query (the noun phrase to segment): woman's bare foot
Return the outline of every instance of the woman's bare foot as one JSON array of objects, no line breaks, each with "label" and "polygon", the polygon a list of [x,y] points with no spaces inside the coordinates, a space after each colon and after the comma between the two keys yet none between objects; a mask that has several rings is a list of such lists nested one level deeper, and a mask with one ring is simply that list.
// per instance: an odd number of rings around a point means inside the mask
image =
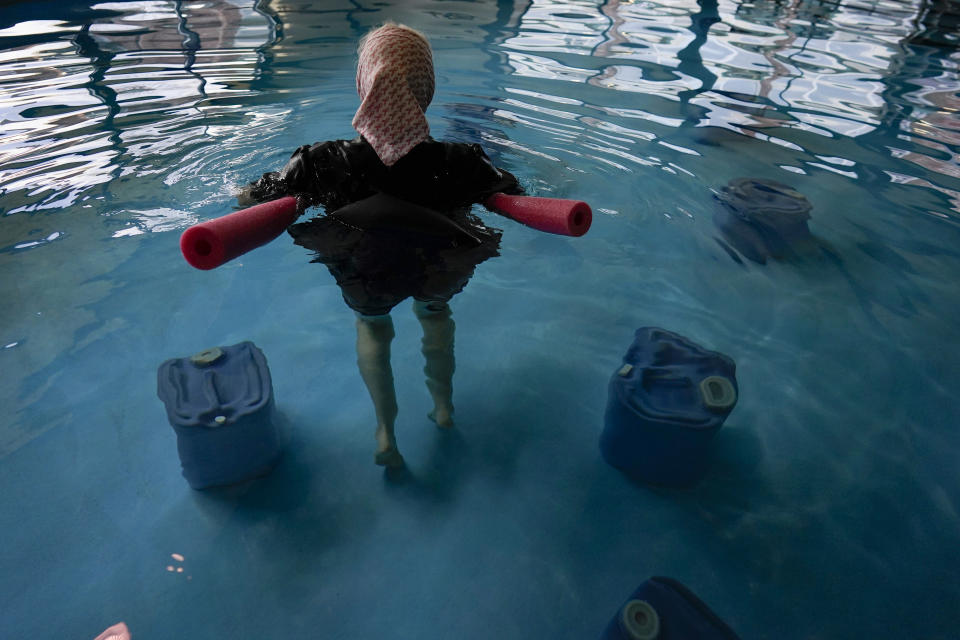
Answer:
[{"label": "woman's bare foot", "polygon": [[389,468],[398,468],[404,466],[405,462],[402,456],[397,449],[394,447],[382,451],[378,451],[375,455],[375,464]]},{"label": "woman's bare foot", "polygon": [[442,408],[438,407],[428,413],[428,418],[434,422],[439,428],[452,428],[454,425],[452,408]]}]

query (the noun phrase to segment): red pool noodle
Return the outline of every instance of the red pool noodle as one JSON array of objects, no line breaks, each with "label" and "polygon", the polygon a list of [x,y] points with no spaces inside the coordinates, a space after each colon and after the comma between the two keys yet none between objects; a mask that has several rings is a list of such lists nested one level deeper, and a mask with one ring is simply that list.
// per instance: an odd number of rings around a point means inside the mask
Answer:
[{"label": "red pool noodle", "polygon": [[576,200],[509,195],[498,193],[489,197],[485,203],[488,208],[504,214],[530,227],[546,232],[577,237],[584,235],[590,228],[592,221],[592,210],[587,203]]},{"label": "red pool noodle", "polygon": [[297,201],[295,197],[289,196],[239,211],[190,227],[181,236],[180,247],[184,257],[190,265],[203,270],[213,269],[235,258],[276,238],[297,219]]},{"label": "red pool noodle", "polygon": [[[188,263],[198,269],[209,270],[217,267],[276,238],[297,219],[297,198],[288,196],[239,211],[191,227],[182,234],[180,241],[181,252]],[[487,198],[486,206],[531,227],[545,232],[578,237],[586,233],[592,224],[592,210],[586,202],[572,200],[509,195],[498,193]]]}]

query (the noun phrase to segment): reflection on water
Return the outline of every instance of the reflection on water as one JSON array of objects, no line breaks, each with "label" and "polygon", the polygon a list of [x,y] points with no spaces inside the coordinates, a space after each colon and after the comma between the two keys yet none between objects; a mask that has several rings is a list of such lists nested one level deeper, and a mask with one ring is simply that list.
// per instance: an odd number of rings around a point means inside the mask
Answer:
[{"label": "reflection on water", "polygon": [[[856,139],[865,146],[886,149],[885,170],[893,181],[931,187],[956,199],[957,164],[955,150],[958,129],[957,66],[960,56],[954,48],[936,49],[917,45],[931,29],[917,27],[917,7],[910,3],[836,4],[795,0],[786,4],[702,2],[604,2],[596,12],[589,3],[535,1],[524,14],[517,35],[504,42],[509,63],[515,75],[615,90],[616,94],[558,86],[548,93],[507,87],[507,91],[537,100],[509,99],[503,116],[517,123],[551,132],[566,142],[580,136],[596,139],[597,146],[578,145],[565,151],[570,155],[584,155],[620,167],[657,163],[650,141],[668,144],[674,129],[691,126],[701,130],[695,141],[725,140],[720,129],[799,151],[806,151],[810,134],[830,138]],[[855,159],[809,153],[803,163],[782,168],[801,175],[820,168],[855,180],[862,176]],[[644,109],[621,106],[637,102],[619,94],[641,93]],[[679,144],[673,149],[693,154],[698,151]],[[592,157],[583,148],[601,152]]]},{"label": "reflection on water", "polygon": [[[5,44],[0,89],[4,134],[0,157],[0,188],[4,193],[4,213],[66,208],[89,197],[95,188],[127,175],[144,176],[168,172],[163,156],[178,155],[207,141],[209,128],[220,115],[227,115],[240,96],[250,95],[260,59],[259,50],[271,37],[271,20],[248,3],[214,0],[207,2],[149,1],[93,4],[86,19],[26,21],[0,31],[0,43]],[[43,41],[20,46],[14,44],[28,37]]]},{"label": "reflection on water", "polygon": [[[784,4],[716,2],[560,2],[537,0],[513,4],[510,31],[495,42],[513,76],[493,110],[503,121],[550,134],[557,149],[503,139],[493,142],[552,158],[574,155],[625,171],[637,166],[664,165],[655,150],[664,145],[684,155],[703,153],[688,143],[670,140],[677,129],[696,128],[699,143],[729,140],[722,131],[799,151],[810,149],[809,134],[834,139],[862,139],[862,145],[883,152],[887,159],[871,158],[892,182],[932,189],[947,196],[954,212],[958,211],[956,146],[960,144],[954,16],[936,2],[844,4],[797,0]],[[168,185],[187,164],[193,172],[213,153],[210,140],[250,120],[237,116],[271,82],[286,76],[276,57],[297,47],[278,39],[284,30],[296,37],[298,24],[283,24],[283,13],[292,7],[267,2],[152,0],[98,4],[60,19],[25,19],[1,29],[0,115],[5,130],[0,152],[0,181],[4,213],[64,209],[106,189],[106,184],[126,176],[164,176]],[[782,168],[795,174],[826,170],[855,180],[864,176],[858,159],[810,151],[802,161]],[[343,55],[333,44],[347,36],[309,33],[318,57]],[[176,160],[200,149],[193,163]]]},{"label": "reflection on water", "polygon": [[109,296],[114,286],[104,277],[137,250],[129,237],[149,232],[177,231],[196,221],[196,214],[161,204],[171,181],[188,174],[211,188],[192,199],[196,205],[222,191],[224,158],[211,153],[211,142],[233,139],[242,123],[269,123],[280,115],[276,110],[238,118],[237,101],[252,96],[263,49],[274,36],[273,20],[249,3],[214,0],[207,2],[144,1],[84,5],[73,3],[30,3],[0,8],[0,127],[0,270],[5,275],[0,283],[0,325],[6,342],[31,345],[11,352],[7,365],[22,377],[0,389],[0,405],[11,408],[0,431],[0,451],[10,451],[64,420],[29,407],[43,396],[24,392],[32,376],[39,376],[41,391],[63,383],[61,368],[50,365],[76,346],[75,337],[93,329],[92,335],[101,339],[127,326],[116,319],[99,319],[88,305]]}]

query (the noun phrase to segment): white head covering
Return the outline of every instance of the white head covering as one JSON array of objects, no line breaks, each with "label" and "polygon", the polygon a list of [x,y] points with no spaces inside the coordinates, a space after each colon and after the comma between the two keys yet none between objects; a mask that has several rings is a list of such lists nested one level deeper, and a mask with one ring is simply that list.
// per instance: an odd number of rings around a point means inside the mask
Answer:
[{"label": "white head covering", "polygon": [[353,127],[368,141],[384,164],[390,167],[418,144],[429,137],[429,128],[424,112],[432,100],[435,84],[432,52],[429,43],[420,33],[401,25],[387,24],[369,33],[361,42],[357,72],[357,89],[362,102],[352,121]]}]

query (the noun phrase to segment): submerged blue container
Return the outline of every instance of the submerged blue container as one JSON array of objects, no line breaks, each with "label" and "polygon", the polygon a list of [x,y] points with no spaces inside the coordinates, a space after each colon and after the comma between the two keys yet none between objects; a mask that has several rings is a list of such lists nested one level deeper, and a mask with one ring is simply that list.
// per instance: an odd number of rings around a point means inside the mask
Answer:
[{"label": "submerged blue container", "polygon": [[688,588],[674,579],[665,577],[653,577],[643,583],[630,597],[613,618],[602,635],[600,640],[739,640],[737,634]]},{"label": "submerged blue container", "polygon": [[251,342],[247,341],[233,346],[212,348],[186,358],[171,359],[163,363],[158,369],[158,395],[165,405],[169,421],[177,436],[178,450],[184,476],[192,488],[199,489],[236,483],[269,472],[282,454],[281,435],[273,419],[274,402],[271,377],[264,354]]},{"label": "submerged blue container", "polygon": [[725,355],[704,349],[683,336],[659,328],[645,327],[637,330],[634,341],[624,357],[623,364],[610,381],[604,428],[600,438],[600,447],[604,459],[630,476],[647,483],[670,486],[690,486],[700,480],[706,471],[712,439],[736,403],[738,392],[733,361]]}]

